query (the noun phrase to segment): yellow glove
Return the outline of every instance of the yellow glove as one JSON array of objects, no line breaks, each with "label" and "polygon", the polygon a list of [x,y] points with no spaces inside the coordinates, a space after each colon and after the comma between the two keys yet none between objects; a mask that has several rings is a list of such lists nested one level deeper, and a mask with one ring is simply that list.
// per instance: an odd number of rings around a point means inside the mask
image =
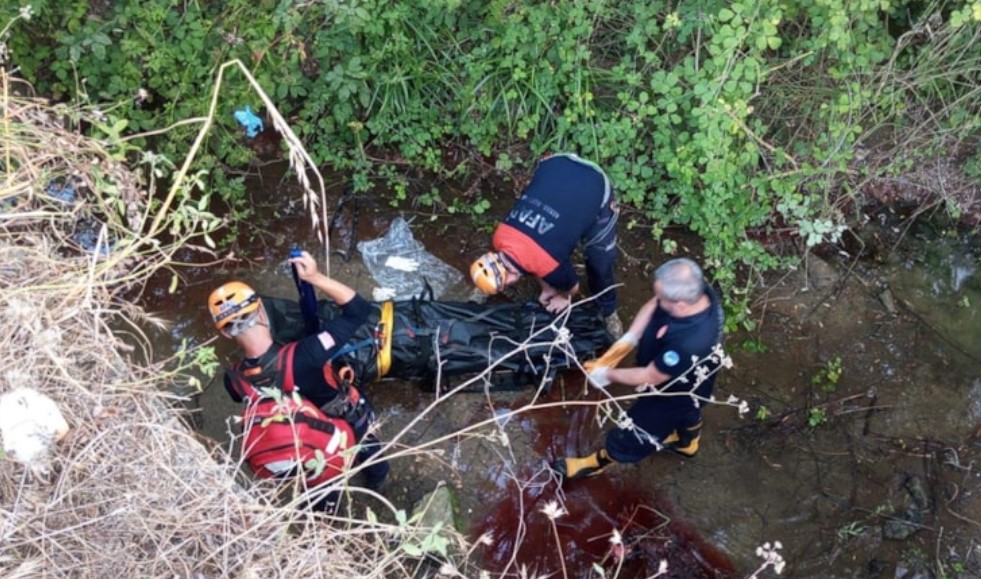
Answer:
[{"label": "yellow glove", "polygon": [[596,359],[585,362],[583,366],[587,373],[599,367],[615,367],[635,349],[638,343],[638,339],[630,332],[626,332],[623,336],[616,341],[603,355]]}]

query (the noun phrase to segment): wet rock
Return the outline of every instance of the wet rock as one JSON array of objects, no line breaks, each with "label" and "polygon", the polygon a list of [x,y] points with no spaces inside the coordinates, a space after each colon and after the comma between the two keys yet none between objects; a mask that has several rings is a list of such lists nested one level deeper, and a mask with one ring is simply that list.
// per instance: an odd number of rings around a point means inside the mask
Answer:
[{"label": "wet rock", "polygon": [[968,397],[970,417],[976,421],[981,419],[981,379],[975,379],[969,391]]},{"label": "wet rock", "polygon": [[904,486],[908,492],[912,501],[912,506],[922,521],[922,515],[929,509],[929,498],[927,491],[921,478],[912,476],[905,481]]},{"label": "wet rock", "polygon": [[930,575],[924,573],[919,571],[914,571],[910,569],[904,564],[900,563],[896,568],[894,579],[929,579]]},{"label": "wet rock", "polygon": [[413,505],[412,518],[419,517],[420,526],[428,528],[436,528],[440,527],[455,532],[456,528],[452,493],[448,486],[441,483],[436,489],[424,496]]},{"label": "wet rock", "polygon": [[907,539],[920,529],[930,506],[929,496],[923,481],[919,477],[908,476],[903,485],[908,494],[905,501],[905,507],[903,511],[885,523],[883,527],[883,535],[885,539],[902,540]]},{"label": "wet rock", "polygon": [[895,304],[895,300],[890,289],[886,287],[879,292],[878,297],[888,312],[893,315],[897,315],[897,309]]},{"label": "wet rock", "polygon": [[806,261],[807,267],[807,280],[812,289],[820,291],[829,289],[835,285],[839,280],[839,275],[833,266],[824,260],[812,254],[809,254]]},{"label": "wet rock", "polygon": [[904,520],[888,520],[883,527],[883,535],[886,539],[899,540],[905,540],[914,534],[918,529],[917,527]]}]

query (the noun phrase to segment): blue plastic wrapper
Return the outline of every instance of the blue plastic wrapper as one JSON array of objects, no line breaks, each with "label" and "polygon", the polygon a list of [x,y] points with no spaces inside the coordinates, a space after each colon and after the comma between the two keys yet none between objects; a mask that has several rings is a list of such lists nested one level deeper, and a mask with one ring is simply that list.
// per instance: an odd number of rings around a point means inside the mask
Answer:
[{"label": "blue plastic wrapper", "polygon": [[67,204],[73,204],[76,200],[76,192],[73,182],[65,182],[59,179],[53,179],[47,183],[45,190],[51,197]]},{"label": "blue plastic wrapper", "polygon": [[246,130],[246,137],[253,138],[263,131],[263,121],[252,111],[250,106],[247,105],[244,109],[239,109],[234,112],[234,117]]}]

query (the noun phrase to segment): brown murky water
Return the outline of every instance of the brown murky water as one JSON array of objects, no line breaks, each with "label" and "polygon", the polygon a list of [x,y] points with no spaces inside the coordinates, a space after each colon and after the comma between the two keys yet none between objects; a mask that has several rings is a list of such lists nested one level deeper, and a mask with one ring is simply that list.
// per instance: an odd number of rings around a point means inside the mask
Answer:
[{"label": "brown murky water", "polygon": [[[484,534],[492,540],[478,550],[481,565],[499,575],[518,576],[520,569],[571,577],[594,577],[593,565],[600,565],[610,577],[648,577],[667,559],[670,577],[746,577],[758,568],[757,546],[780,540],[788,577],[924,577],[942,569],[950,577],[980,577],[981,571],[981,341],[981,277],[976,236],[959,237],[908,239],[878,263],[838,257],[828,262],[811,256],[794,271],[768,277],[755,305],[758,332],[731,336],[727,345],[736,365],[719,379],[716,394],[721,400],[731,395],[751,402],[751,415],[740,417],[731,406],[707,408],[701,453],[691,460],[659,455],[639,464],[614,468],[601,478],[558,487],[544,469],[548,461],[562,454],[591,452],[603,440],[594,405],[547,406],[551,403],[586,400],[581,376],[567,375],[548,392],[467,393],[439,399],[415,385],[385,380],[367,388],[383,421],[382,437],[402,447],[444,437],[436,453],[395,460],[385,495],[405,510],[441,482],[454,488],[459,528],[475,541]],[[176,322],[171,331],[157,337],[161,355],[174,350],[183,338],[197,344],[212,338],[203,301],[214,285],[232,278],[247,280],[266,295],[296,296],[284,260],[291,242],[320,251],[305,217],[296,208],[241,246],[247,260],[192,272],[175,295],[166,294],[166,281],[149,290],[147,307]],[[463,271],[487,243],[488,233],[461,220],[416,214],[412,232],[430,252]],[[648,267],[664,258],[639,230],[620,232],[626,257],[621,262],[621,315],[626,321],[650,294]],[[228,439],[227,418],[239,412],[216,379],[197,399],[202,432],[222,444]],[[348,221],[339,223],[336,243],[351,233],[362,240],[382,235],[397,211],[365,198],[355,232]],[[330,272],[369,297],[374,284],[356,253],[348,263],[332,255]],[[499,426],[460,436],[460,428],[497,416]],[[554,501],[568,513],[551,521],[543,512]],[[443,299],[463,299],[468,288],[463,282]],[[287,188],[275,205],[284,212],[286,197],[299,197]],[[404,431],[410,420],[425,410],[429,418]],[[219,354],[230,361],[231,344],[218,342]]]}]

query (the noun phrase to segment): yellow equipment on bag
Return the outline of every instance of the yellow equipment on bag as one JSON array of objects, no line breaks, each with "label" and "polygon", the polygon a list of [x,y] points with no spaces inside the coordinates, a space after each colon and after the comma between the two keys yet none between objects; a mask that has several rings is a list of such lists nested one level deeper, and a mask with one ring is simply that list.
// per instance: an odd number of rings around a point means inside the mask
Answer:
[{"label": "yellow equipment on bag", "polygon": [[381,311],[380,320],[376,329],[377,351],[378,349],[377,359],[378,379],[384,377],[388,372],[391,366],[392,358],[392,339],[394,316],[394,303],[391,301],[386,301],[381,306]]}]

